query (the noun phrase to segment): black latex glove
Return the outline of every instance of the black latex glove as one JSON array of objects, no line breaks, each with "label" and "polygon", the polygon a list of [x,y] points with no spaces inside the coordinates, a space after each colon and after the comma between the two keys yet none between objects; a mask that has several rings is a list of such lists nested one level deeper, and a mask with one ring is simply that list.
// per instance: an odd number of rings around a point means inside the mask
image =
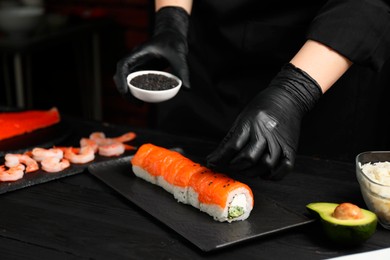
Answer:
[{"label": "black latex glove", "polygon": [[322,95],[322,91],[316,81],[303,71],[290,64],[286,64],[266,89],[258,94],[254,99],[241,113],[236,120],[228,133],[215,151],[210,154],[207,158],[208,167],[219,169],[229,169],[237,173],[242,172],[248,172],[252,173],[257,170],[256,174],[271,179],[280,179],[286,175],[294,166],[300,131],[301,121],[304,115],[313,108]]},{"label": "black latex glove", "polygon": [[125,57],[118,62],[114,80],[118,90],[126,99],[133,100],[127,84],[127,76],[132,72],[145,69],[150,70],[164,70],[170,67],[172,73],[179,77],[183,83],[183,87],[190,88],[187,60],[188,47],[187,42],[187,36],[189,15],[185,10],[179,7],[165,7],[156,12],[155,21],[154,32],[150,40],[135,48],[129,56]]}]

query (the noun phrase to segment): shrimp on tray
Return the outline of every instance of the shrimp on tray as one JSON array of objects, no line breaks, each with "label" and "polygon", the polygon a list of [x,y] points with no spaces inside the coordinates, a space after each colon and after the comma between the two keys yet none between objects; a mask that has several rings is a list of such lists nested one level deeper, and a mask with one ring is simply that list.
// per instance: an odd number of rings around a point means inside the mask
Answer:
[{"label": "shrimp on tray", "polygon": [[98,152],[98,147],[99,147],[96,141],[93,140],[89,138],[81,138],[80,143],[80,147],[84,147],[88,146],[92,148],[94,151],[94,153]]},{"label": "shrimp on tray", "polygon": [[62,149],[56,148],[47,148],[49,149],[43,148],[38,147],[36,148],[35,148],[31,151],[32,157],[35,160],[39,162],[40,162],[47,158],[54,157],[60,159],[64,158],[63,157],[63,153]]},{"label": "shrimp on tray", "polygon": [[103,132],[94,132],[90,134],[89,139],[95,142],[96,144],[101,145],[108,141],[109,140],[112,142],[118,142],[123,143],[131,141],[134,139],[135,139],[136,135],[134,132],[128,132],[119,136],[110,138],[106,136]]},{"label": "shrimp on tray", "polygon": [[25,166],[22,164],[18,164],[17,166],[11,167],[7,169],[8,168],[4,165],[0,165],[0,181],[5,182],[12,181],[16,181],[22,178],[23,178],[24,174]]},{"label": "shrimp on tray", "polygon": [[56,157],[48,157],[41,161],[42,170],[52,173],[57,172],[59,172],[69,167],[70,165],[70,164],[69,160],[62,158],[61,159]]},{"label": "shrimp on tray", "polygon": [[119,156],[127,150],[136,150],[136,147],[125,143],[137,138],[135,132],[127,132],[121,135],[115,137],[107,138],[104,132],[92,132],[88,138],[80,138],[80,147],[58,147],[46,148],[36,147],[22,154],[7,154],[4,158],[5,164],[0,166],[0,182],[13,181],[23,178],[24,174],[42,169],[43,171],[50,172],[60,172],[71,166],[71,164],[83,164],[88,163],[94,160],[97,153],[102,156],[107,157]]},{"label": "shrimp on tray", "polygon": [[64,152],[64,157],[72,163],[75,164],[84,164],[93,161],[95,158],[95,151],[93,147],[91,146],[84,146],[80,148],[70,147],[61,148]]},{"label": "shrimp on tray", "polygon": [[125,151],[125,146],[123,143],[107,139],[104,144],[100,145],[98,149],[99,155],[107,157],[118,156],[124,153]]},{"label": "shrimp on tray", "polygon": [[31,152],[32,156],[36,161],[40,162],[42,170],[52,173],[61,171],[71,166],[69,160],[65,159],[64,158],[64,153],[62,149],[60,148],[55,147],[51,148],[44,148],[36,147],[38,148],[34,148]]},{"label": "shrimp on tray", "polygon": [[94,132],[90,134],[89,138],[83,138],[80,142],[80,146],[92,146],[99,155],[107,157],[118,156],[122,154],[127,150],[132,150],[136,149],[135,147],[124,143],[133,140],[137,135],[133,132],[128,132],[122,135],[117,137],[109,138],[102,132]]},{"label": "shrimp on tray", "polygon": [[39,170],[39,166],[37,161],[30,157],[29,155],[25,154],[13,154],[9,153],[5,155],[5,166],[6,166],[10,168],[18,166],[20,164],[22,164],[26,166],[25,171],[26,173],[33,172]]},{"label": "shrimp on tray", "polygon": [[120,136],[112,138],[114,140],[123,143],[125,150],[136,150],[136,147],[124,143],[131,141],[136,138],[136,134],[133,132],[128,132],[124,134]]},{"label": "shrimp on tray", "polygon": [[134,138],[135,140],[136,134],[133,132],[128,132],[120,136],[113,138],[112,139],[116,140],[114,141],[123,142],[121,143],[132,141]]}]

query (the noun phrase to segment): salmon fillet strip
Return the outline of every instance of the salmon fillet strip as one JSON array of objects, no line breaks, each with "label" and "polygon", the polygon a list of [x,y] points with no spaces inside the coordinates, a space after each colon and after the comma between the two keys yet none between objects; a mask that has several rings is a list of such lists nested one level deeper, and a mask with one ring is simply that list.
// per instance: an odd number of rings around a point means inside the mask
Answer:
[{"label": "salmon fillet strip", "polygon": [[54,107],[48,110],[30,110],[19,112],[6,112],[0,113],[0,140],[2,140],[31,132],[40,129],[51,126],[59,122],[60,122],[60,115],[58,109]]}]

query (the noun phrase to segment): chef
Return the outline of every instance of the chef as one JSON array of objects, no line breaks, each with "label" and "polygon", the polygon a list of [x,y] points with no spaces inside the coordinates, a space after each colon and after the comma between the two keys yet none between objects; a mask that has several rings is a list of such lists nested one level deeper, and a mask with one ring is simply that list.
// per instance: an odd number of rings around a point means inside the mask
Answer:
[{"label": "chef", "polygon": [[152,37],[118,62],[114,78],[119,92],[129,100],[133,99],[127,87],[126,78],[129,73],[143,69],[168,69],[182,79],[185,88],[174,99],[157,105],[157,125],[159,129],[169,132],[219,140],[219,145],[207,158],[208,166],[227,171],[255,174],[272,179],[280,179],[293,168],[297,153],[324,154],[336,153],[341,156],[353,154],[359,150],[374,144],[376,140],[367,137],[372,133],[378,133],[374,122],[367,126],[363,120],[380,116],[376,105],[386,91],[383,86],[389,83],[389,73],[390,39],[390,8],[388,0],[356,0],[300,1],[218,0],[156,0],[154,31]]}]

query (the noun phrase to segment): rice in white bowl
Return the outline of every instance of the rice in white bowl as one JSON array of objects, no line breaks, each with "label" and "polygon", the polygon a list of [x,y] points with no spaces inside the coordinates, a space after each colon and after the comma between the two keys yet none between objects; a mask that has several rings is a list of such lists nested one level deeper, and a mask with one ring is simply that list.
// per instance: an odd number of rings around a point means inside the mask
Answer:
[{"label": "rice in white bowl", "polygon": [[362,170],[370,179],[383,185],[389,185],[390,187],[390,162],[386,161],[385,162],[365,163],[367,164],[360,165],[360,166]]},{"label": "rice in white bowl", "polygon": [[380,219],[387,224],[390,224],[390,162],[386,161],[381,162],[377,162],[361,164],[359,162],[359,165],[362,171],[372,182],[371,182],[363,178],[359,179],[364,182],[365,189],[362,189],[363,196],[368,203],[374,210]]}]

